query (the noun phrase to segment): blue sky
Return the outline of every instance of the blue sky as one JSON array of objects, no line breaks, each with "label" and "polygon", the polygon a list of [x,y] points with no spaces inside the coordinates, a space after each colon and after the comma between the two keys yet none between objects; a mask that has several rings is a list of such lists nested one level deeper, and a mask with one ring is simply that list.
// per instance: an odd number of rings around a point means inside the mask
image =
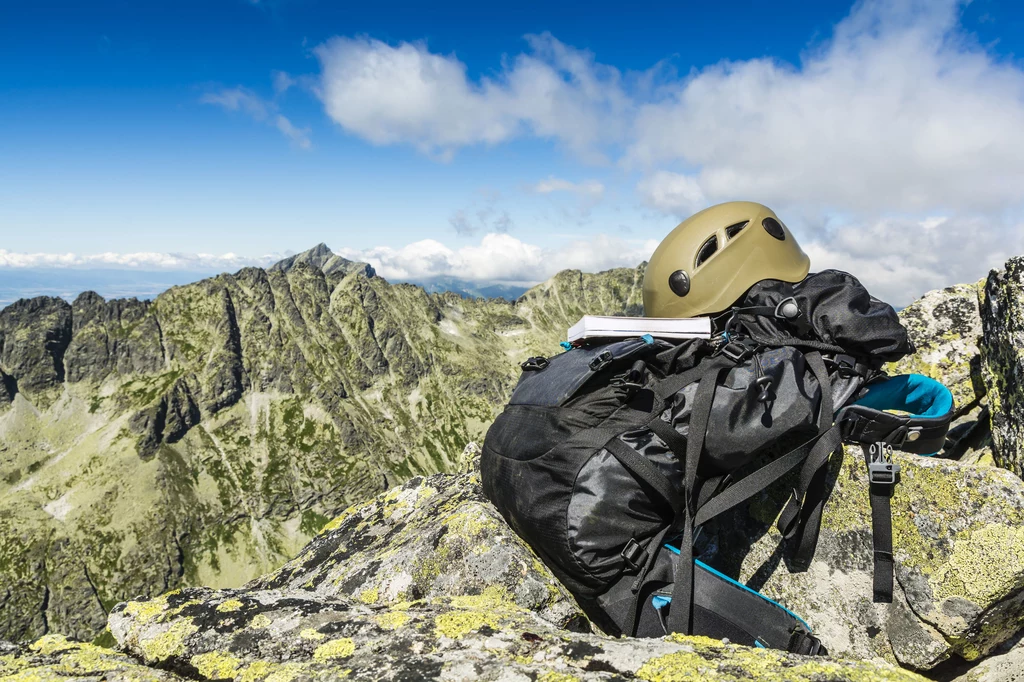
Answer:
[{"label": "blue sky", "polygon": [[350,257],[367,259],[394,280],[450,275],[478,281],[537,281],[568,265],[590,270],[636,263],[684,216],[717,201],[752,198],[772,205],[800,238],[816,267],[845,267],[900,304],[930,288],[979,277],[1007,256],[1024,250],[1024,66],[1024,8],[1013,2],[781,3],[633,3],[627,11],[612,3],[517,3],[511,8],[489,3],[334,3],[311,0],[171,2],[0,2],[0,281],[20,271],[121,268],[130,271],[214,271],[269,260],[323,242]]}]

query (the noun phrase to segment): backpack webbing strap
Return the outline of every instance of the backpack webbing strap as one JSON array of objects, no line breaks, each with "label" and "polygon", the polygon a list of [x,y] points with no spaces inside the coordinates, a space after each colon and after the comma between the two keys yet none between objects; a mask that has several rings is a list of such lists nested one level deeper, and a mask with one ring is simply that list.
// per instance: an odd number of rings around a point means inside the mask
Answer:
[{"label": "backpack webbing strap", "polygon": [[889,484],[869,483],[872,523],[873,565],[873,598],[876,603],[891,603],[893,598],[893,580],[894,566],[892,539],[891,501],[894,485]]},{"label": "backpack webbing strap", "polygon": [[827,465],[833,453],[842,450],[842,439],[840,429],[832,425],[834,406],[830,379],[820,353],[815,353],[805,355],[808,366],[819,383],[821,398],[818,420],[819,437],[803,464],[798,482],[789,501],[780,514],[777,526],[785,539],[795,547],[792,554],[792,563],[795,568],[806,570],[812,558],[817,544],[825,498],[825,487],[828,470]]},{"label": "backpack webbing strap", "polygon": [[817,437],[801,445],[727,487],[698,508],[693,520],[697,528],[712,518],[721,514],[765,489],[806,459],[818,439]]},{"label": "backpack webbing strap", "polygon": [[662,499],[666,501],[677,516],[682,510],[684,505],[683,496],[665,475],[661,473],[651,461],[628,446],[615,436],[602,445],[610,453],[629,471],[653,489]]},{"label": "backpack webbing strap", "polygon": [[700,380],[693,399],[689,423],[684,474],[684,486],[686,498],[685,513],[682,523],[682,534],[680,559],[675,568],[673,595],[675,606],[669,613],[667,625],[670,632],[692,634],[693,594],[693,516],[696,504],[693,494],[696,480],[696,471],[703,448],[715,392],[719,377],[726,365],[722,364],[704,374]]}]

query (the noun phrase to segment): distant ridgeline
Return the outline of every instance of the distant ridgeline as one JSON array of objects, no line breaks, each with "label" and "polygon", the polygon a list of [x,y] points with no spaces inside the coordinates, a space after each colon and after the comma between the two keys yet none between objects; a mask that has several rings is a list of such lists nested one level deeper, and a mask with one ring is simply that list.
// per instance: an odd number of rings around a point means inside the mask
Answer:
[{"label": "distant ridgeline", "polygon": [[518,362],[531,355],[555,353],[568,327],[584,314],[640,314],[643,266],[591,275],[569,270],[532,289],[516,302],[430,292],[410,284],[388,284],[368,266],[338,257],[322,245],[265,269],[248,268],[168,290],[151,301],[111,300],[86,292],[70,304],[56,297],[21,300],[0,311],[0,639],[32,638],[50,630],[87,640],[101,635],[109,608],[128,597],[157,594],[185,583],[232,587],[278,566],[341,510],[412,476],[453,470],[466,442],[480,439],[518,376]]}]

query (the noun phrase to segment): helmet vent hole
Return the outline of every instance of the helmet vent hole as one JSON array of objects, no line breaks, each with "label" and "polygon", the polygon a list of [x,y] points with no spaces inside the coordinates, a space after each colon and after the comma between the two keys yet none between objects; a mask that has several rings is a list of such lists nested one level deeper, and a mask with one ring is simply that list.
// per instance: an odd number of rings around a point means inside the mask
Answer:
[{"label": "helmet vent hole", "polygon": [[786,236],[784,228],[779,221],[771,217],[766,217],[762,222],[763,227],[771,236],[780,241],[784,241]]},{"label": "helmet vent hole", "polygon": [[741,221],[743,222],[736,223],[725,228],[726,237],[730,240],[736,236],[739,233],[748,225],[749,221]]},{"label": "helmet vent hole", "polygon": [[695,267],[698,267],[708,260],[713,255],[718,251],[718,241],[717,236],[711,236],[698,250],[695,261]]}]

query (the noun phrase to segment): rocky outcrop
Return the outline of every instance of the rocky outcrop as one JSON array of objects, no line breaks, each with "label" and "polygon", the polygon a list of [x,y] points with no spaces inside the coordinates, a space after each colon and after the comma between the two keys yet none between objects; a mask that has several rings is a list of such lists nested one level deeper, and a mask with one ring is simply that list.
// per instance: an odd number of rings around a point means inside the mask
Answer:
[{"label": "rocky outcrop", "polygon": [[997,464],[1013,471],[1019,476],[1024,477],[1024,257],[1009,259],[1002,271],[992,271],[985,285],[982,306],[983,337],[982,354],[985,381],[990,395],[994,457]]},{"label": "rocky outcrop", "polygon": [[879,656],[916,669],[931,669],[952,655],[972,662],[1017,634],[1024,623],[1024,483],[1008,471],[910,455],[897,455],[902,471],[892,502],[896,588],[893,604],[872,603],[872,534],[866,468],[859,449],[850,446],[840,465],[833,467],[817,550],[808,571],[794,574],[787,569],[785,547],[773,524],[786,499],[786,486],[779,486],[755,500],[750,508],[730,515],[706,530],[706,561],[781,603],[807,619],[832,652],[865,657]]},{"label": "rocky outcrop", "polygon": [[1024,678],[1024,644],[1020,644],[1011,648],[1007,652],[996,655],[983,661],[964,674],[956,678],[953,682],[1022,682]]},{"label": "rocky outcrop", "polygon": [[141,661],[193,678],[241,680],[335,678],[378,680],[424,679],[559,680],[595,679],[690,680],[784,679],[789,680],[919,680],[917,676],[880,661],[829,660],[736,646],[706,638],[677,636],[644,640],[616,639],[590,632],[570,596],[480,496],[476,474],[438,475],[409,483],[339,516],[292,563],[237,590],[183,589],[152,600],[122,603],[113,610],[108,625],[119,646]]},{"label": "rocky outcrop", "polygon": [[19,392],[24,392],[48,403],[44,393],[59,386],[65,379],[64,357],[72,336],[72,323],[71,306],[59,298],[40,297],[35,299],[18,301],[0,311],[0,367],[4,373],[5,393],[10,396],[12,387]]},{"label": "rocky outcrop", "polygon": [[144,666],[127,656],[107,648],[68,641],[60,635],[48,635],[31,644],[16,644],[0,641],[0,680],[15,682],[45,682],[63,680],[74,680],[93,682],[173,682],[181,679],[172,673]]}]

